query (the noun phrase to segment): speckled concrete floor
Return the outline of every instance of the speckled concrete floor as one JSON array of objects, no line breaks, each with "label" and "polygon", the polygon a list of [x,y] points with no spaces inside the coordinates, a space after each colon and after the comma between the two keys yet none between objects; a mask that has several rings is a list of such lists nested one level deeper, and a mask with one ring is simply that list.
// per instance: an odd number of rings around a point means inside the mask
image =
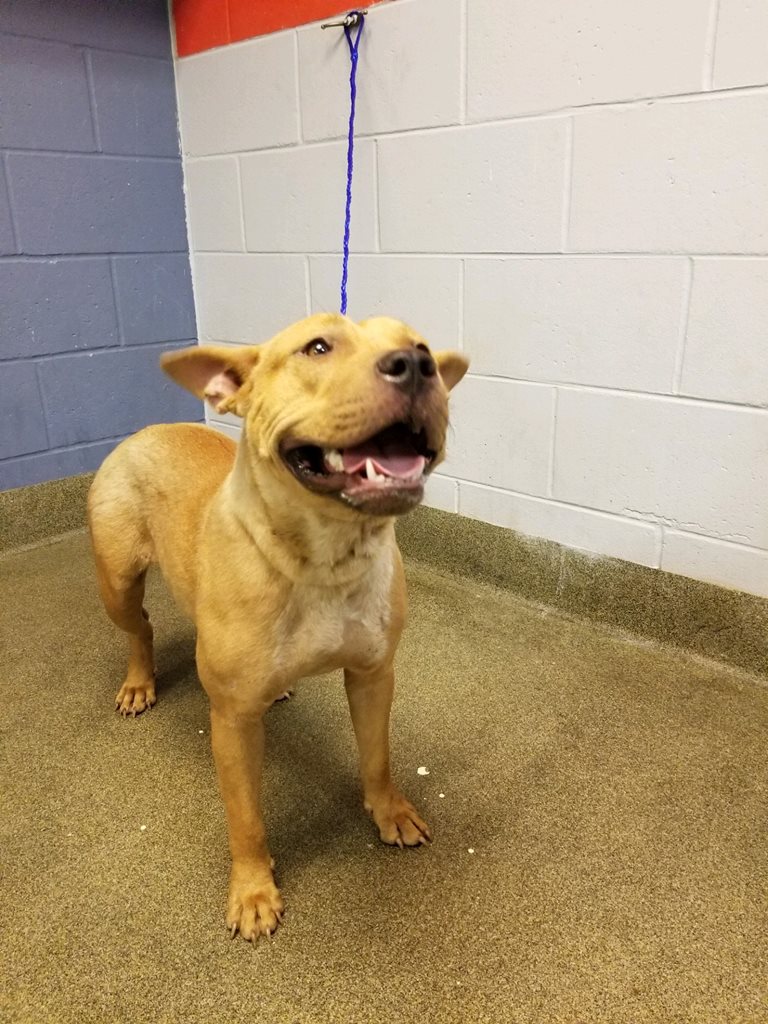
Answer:
[{"label": "speckled concrete floor", "polygon": [[223,915],[228,851],[209,747],[206,701],[194,675],[192,634],[155,580],[149,598],[158,641],[160,702],[149,715],[124,722],[111,709],[123,667],[124,645],[98,606],[82,535],[0,559],[1,678],[0,907],[1,1018],[11,1023],[140,1022],[319,1024],[326,1022],[444,1022],[764,1024],[768,1019],[768,842],[768,690],[748,677],[548,613],[498,591],[410,568],[412,619],[401,649],[394,746],[400,781],[435,828],[433,847],[404,853],[380,846],[358,803],[352,735],[338,678],[308,682],[269,715],[268,823],[289,912],[276,938],[255,948],[226,937]]}]

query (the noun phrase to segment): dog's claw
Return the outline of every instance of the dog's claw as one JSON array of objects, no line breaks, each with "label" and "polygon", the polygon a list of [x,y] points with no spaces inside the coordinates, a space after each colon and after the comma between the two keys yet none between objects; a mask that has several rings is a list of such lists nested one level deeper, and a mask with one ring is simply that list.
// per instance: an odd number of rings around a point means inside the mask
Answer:
[{"label": "dog's claw", "polygon": [[394,789],[390,794],[373,805],[367,801],[365,807],[372,815],[378,827],[381,840],[389,845],[394,845],[401,849],[423,845],[432,840],[429,828],[406,798]]},{"label": "dog's claw", "polygon": [[229,932],[230,939],[232,940],[236,937],[238,929],[238,925],[236,922],[231,925]]}]

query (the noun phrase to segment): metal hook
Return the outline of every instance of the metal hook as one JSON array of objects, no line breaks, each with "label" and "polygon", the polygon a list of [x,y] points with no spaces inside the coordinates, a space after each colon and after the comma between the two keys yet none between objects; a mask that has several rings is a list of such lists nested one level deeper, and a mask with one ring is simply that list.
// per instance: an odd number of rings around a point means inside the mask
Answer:
[{"label": "metal hook", "polygon": [[358,23],[368,12],[367,10],[349,12],[342,21],[326,23],[321,24],[321,29],[326,29],[332,27],[350,28],[356,26]]}]

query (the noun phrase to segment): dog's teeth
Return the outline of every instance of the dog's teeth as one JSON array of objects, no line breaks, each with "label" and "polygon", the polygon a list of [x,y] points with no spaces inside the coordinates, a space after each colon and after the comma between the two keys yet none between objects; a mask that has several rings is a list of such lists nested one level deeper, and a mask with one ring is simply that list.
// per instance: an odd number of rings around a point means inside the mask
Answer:
[{"label": "dog's teeth", "polygon": [[369,480],[380,482],[386,481],[387,477],[383,474],[378,474],[372,461],[369,457],[366,461],[366,475]]},{"label": "dog's teeth", "polygon": [[337,472],[344,472],[344,466],[343,459],[339,450],[335,449],[326,449],[324,455],[326,466],[330,469]]}]

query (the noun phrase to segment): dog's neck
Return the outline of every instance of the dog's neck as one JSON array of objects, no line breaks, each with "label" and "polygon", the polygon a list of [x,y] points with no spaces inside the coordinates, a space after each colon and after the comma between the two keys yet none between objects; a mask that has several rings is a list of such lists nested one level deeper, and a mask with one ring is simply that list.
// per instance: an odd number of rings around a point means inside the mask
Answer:
[{"label": "dog's neck", "polygon": [[349,585],[361,579],[384,549],[394,545],[394,520],[389,517],[340,516],[336,518],[317,511],[314,502],[291,501],[282,482],[277,481],[273,468],[264,464],[243,439],[238,446],[235,464],[226,485],[234,514],[272,568],[292,581],[324,586]]}]

